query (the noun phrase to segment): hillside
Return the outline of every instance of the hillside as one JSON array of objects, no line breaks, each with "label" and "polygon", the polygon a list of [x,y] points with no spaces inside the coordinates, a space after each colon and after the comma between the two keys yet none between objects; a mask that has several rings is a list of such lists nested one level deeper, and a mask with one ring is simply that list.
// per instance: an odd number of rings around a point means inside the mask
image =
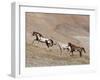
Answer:
[{"label": "hillside", "polygon": [[[26,48],[26,66],[32,66],[30,67],[39,66],[53,66],[60,65],[77,64],[88,64],[89,62],[89,16],[79,15],[74,15],[56,14],[38,13],[33,13],[29,12],[29,14],[27,11],[26,16]],[[32,44],[33,39],[32,34],[33,31],[39,32],[45,36],[45,37],[50,38],[56,41],[58,41],[64,43],[70,42],[76,44],[76,45],[85,47],[87,53],[82,55],[84,56],[81,59],[76,51],[74,57],[71,57],[67,54],[65,57],[66,52],[63,52],[62,56],[59,56],[60,52],[57,46],[53,46],[54,48],[47,49],[47,47],[42,43],[37,44],[37,42],[34,43],[36,44]],[[58,61],[60,62],[57,62]]]}]

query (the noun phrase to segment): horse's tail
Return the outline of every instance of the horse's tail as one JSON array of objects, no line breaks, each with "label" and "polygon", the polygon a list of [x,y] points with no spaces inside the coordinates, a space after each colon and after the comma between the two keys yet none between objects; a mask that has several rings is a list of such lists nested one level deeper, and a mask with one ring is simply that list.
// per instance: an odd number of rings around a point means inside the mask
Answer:
[{"label": "horse's tail", "polygon": [[57,43],[53,37],[51,35],[50,38],[53,42],[53,45],[57,45]]},{"label": "horse's tail", "polygon": [[84,49],[82,46],[82,50],[84,51],[85,54],[86,52],[85,47]]}]

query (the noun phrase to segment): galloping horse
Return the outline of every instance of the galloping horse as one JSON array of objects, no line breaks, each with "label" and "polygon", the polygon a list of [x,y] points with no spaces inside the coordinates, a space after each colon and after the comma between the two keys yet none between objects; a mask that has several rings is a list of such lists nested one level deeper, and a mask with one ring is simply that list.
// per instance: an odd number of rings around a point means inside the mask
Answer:
[{"label": "galloping horse", "polygon": [[72,54],[72,56],[74,51],[78,51],[80,53],[80,57],[82,57],[82,52],[83,50],[85,54],[86,53],[85,49],[82,47],[77,46],[69,42],[68,45],[70,47],[70,51]]},{"label": "galloping horse", "polygon": [[63,50],[65,50],[69,51],[70,49],[70,45],[69,47],[67,43],[65,44],[60,42],[56,42],[56,44],[53,44],[59,46],[61,54]]},{"label": "galloping horse", "polygon": [[33,32],[32,35],[33,36],[35,36],[35,39],[33,40],[33,44],[35,40],[36,41],[40,42],[45,43],[48,48],[53,46],[53,40],[51,39],[45,38],[41,33],[37,32]]}]

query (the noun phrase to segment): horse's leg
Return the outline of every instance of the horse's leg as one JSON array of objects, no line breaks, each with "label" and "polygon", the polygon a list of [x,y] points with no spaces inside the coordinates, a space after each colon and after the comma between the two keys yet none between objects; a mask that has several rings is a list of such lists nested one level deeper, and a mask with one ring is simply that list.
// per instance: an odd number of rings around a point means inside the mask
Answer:
[{"label": "horse's leg", "polygon": [[32,41],[32,45],[35,44],[33,45],[37,47],[37,44],[34,43],[37,42],[39,43],[39,41],[35,39]]},{"label": "horse's leg", "polygon": [[80,55],[81,58],[82,56],[82,51],[79,51]]},{"label": "horse's leg", "polygon": [[61,55],[63,50],[59,44],[58,45],[60,49],[60,55]]},{"label": "horse's leg", "polygon": [[52,49],[51,47],[53,47],[51,44],[53,43],[48,43],[49,50],[51,53]]},{"label": "horse's leg", "polygon": [[32,43],[33,45],[35,41],[40,42],[38,40],[34,39]]},{"label": "horse's leg", "polygon": [[60,55],[62,55],[63,50],[64,49],[60,48]]},{"label": "horse's leg", "polygon": [[36,40],[35,41],[35,38],[32,42],[33,45]]},{"label": "horse's leg", "polygon": [[72,52],[68,52],[69,56],[71,53]]},{"label": "horse's leg", "polygon": [[85,54],[86,52],[85,47],[84,49],[83,47],[81,48],[84,52]]},{"label": "horse's leg", "polygon": [[67,55],[66,52],[66,48],[63,48],[64,53]]},{"label": "horse's leg", "polygon": [[48,41],[46,40],[45,42],[48,49],[46,49],[50,52],[53,51],[49,48],[52,47]]},{"label": "horse's leg", "polygon": [[45,41],[47,48],[49,48],[49,44],[47,40]]},{"label": "horse's leg", "polygon": [[72,53],[72,52],[71,50],[69,53],[70,57]]},{"label": "horse's leg", "polygon": [[69,48],[65,48],[66,51],[67,49],[67,54],[70,54],[71,50]]},{"label": "horse's leg", "polygon": [[73,51],[70,52],[73,53],[69,56],[73,56],[73,54],[74,56]]},{"label": "horse's leg", "polygon": [[72,56],[74,56],[73,51],[72,52]]}]

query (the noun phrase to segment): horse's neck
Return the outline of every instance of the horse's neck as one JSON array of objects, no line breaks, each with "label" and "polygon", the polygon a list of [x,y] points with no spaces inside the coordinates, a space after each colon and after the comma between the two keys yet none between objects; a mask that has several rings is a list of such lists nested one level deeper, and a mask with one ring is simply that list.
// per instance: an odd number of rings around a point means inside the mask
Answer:
[{"label": "horse's neck", "polygon": [[38,35],[34,35],[36,36],[36,40],[40,40],[39,39]]},{"label": "horse's neck", "polygon": [[76,45],[72,44],[70,45],[73,47],[78,47]]},{"label": "horse's neck", "polygon": [[33,32],[36,34],[34,35],[42,36],[43,38],[43,35],[42,34],[38,32]]},{"label": "horse's neck", "polygon": [[40,34],[36,34],[37,37],[42,37]]},{"label": "horse's neck", "polygon": [[42,37],[38,34],[35,35],[37,40],[40,40],[41,38]]},{"label": "horse's neck", "polygon": [[43,35],[39,33],[36,33],[40,36],[43,37]]},{"label": "horse's neck", "polygon": [[72,45],[73,47],[80,48],[80,47],[73,44]]}]

